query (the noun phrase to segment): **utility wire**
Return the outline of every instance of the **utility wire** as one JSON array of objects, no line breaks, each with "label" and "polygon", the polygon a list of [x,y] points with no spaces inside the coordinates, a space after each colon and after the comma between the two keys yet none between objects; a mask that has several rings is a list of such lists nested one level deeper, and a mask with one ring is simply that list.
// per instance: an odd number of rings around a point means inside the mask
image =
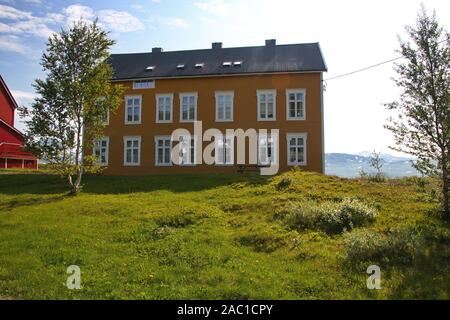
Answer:
[{"label": "utility wire", "polygon": [[353,71],[343,74],[339,75],[326,79],[322,80],[324,81],[327,81],[350,75],[367,70],[372,68],[377,67],[381,65],[395,61],[405,57],[401,56],[399,57],[381,62],[364,68]]},{"label": "utility wire", "polygon": [[[364,68],[353,71],[343,74],[339,75],[326,79],[322,80],[325,81],[327,81],[339,78],[350,75],[367,70],[372,68],[377,67],[381,65],[395,61],[399,59],[404,58],[404,56],[400,56],[400,57],[395,58],[378,63]],[[436,44],[440,44],[444,42],[448,41],[448,39],[445,39],[440,41]]]}]

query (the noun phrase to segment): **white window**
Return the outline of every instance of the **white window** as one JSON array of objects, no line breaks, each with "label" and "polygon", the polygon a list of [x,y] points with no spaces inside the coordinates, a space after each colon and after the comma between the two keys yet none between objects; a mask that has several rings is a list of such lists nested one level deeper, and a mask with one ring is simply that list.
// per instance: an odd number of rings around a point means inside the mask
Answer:
[{"label": "white window", "polygon": [[305,89],[286,89],[286,110],[287,120],[305,120],[306,113],[305,110],[305,98],[306,94]]},{"label": "white window", "polygon": [[276,90],[257,90],[257,98],[258,110],[257,119],[260,121],[271,121],[276,120]]},{"label": "white window", "polygon": [[171,166],[172,164],[171,157],[172,145],[171,140],[171,136],[156,136],[155,139],[155,165],[158,166]]},{"label": "white window", "polygon": [[124,139],[124,165],[129,166],[139,166],[140,164],[140,159],[141,137],[139,136],[125,136]]},{"label": "white window", "polygon": [[288,165],[306,165],[306,161],[307,135],[306,133],[294,133],[290,134],[287,134],[287,153]]},{"label": "white window", "polygon": [[133,89],[150,89],[155,88],[155,82],[154,80],[150,80],[146,79],[148,80],[137,80],[133,81]]},{"label": "white window", "polygon": [[94,146],[93,151],[94,155],[98,158],[98,161],[99,165],[104,166],[108,165],[109,142],[109,137],[103,137],[105,138],[95,139],[94,142]]},{"label": "white window", "polygon": [[275,162],[275,156],[274,141],[270,134],[262,134],[258,135],[258,164],[265,165],[270,165],[270,164]]},{"label": "white window", "polygon": [[159,123],[168,123],[172,122],[173,112],[173,94],[157,94],[156,97],[156,122]]},{"label": "white window", "polygon": [[234,162],[234,135],[220,135],[215,137],[215,165],[232,165]]},{"label": "white window", "polygon": [[109,110],[105,110],[107,111],[103,113],[102,116],[102,120],[103,124],[108,125],[109,123],[109,114],[110,114]]},{"label": "white window", "polygon": [[142,97],[140,96],[126,96],[125,99],[125,123],[128,124],[140,124],[141,122],[141,107]]},{"label": "white window", "polygon": [[216,122],[228,122],[233,121],[233,108],[234,92],[232,91],[224,91],[220,92],[216,92],[215,94],[216,102]]},{"label": "white window", "polygon": [[195,148],[196,141],[195,137],[191,136],[180,136],[179,139],[179,164],[182,165],[196,165]]},{"label": "white window", "polygon": [[180,93],[180,122],[192,122],[196,120],[197,114],[197,93]]}]

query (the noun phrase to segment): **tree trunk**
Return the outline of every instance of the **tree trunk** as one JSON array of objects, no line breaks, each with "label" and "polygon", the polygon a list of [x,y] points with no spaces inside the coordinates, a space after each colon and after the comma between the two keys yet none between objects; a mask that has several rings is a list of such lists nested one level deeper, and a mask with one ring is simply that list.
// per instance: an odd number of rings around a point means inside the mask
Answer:
[{"label": "tree trunk", "polygon": [[450,221],[449,202],[449,187],[448,172],[448,168],[447,164],[444,164],[443,167],[442,175],[443,181],[442,187],[443,199],[443,210],[444,218],[449,221]]},{"label": "tree trunk", "polygon": [[[77,169],[77,177],[74,183],[71,184],[71,189],[70,194],[72,195],[76,195],[80,192],[80,188],[81,180],[83,172],[82,167],[78,166]],[[69,179],[72,180],[72,178]]]}]

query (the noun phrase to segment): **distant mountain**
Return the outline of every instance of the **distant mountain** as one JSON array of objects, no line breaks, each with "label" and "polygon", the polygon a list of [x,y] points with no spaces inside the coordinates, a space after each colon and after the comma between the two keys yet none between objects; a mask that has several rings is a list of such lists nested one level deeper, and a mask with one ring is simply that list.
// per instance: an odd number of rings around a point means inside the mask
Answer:
[{"label": "distant mountain", "polygon": [[[370,167],[370,152],[362,152],[357,154],[335,153],[327,153],[325,156],[325,170],[326,174],[334,175],[351,178],[358,177],[361,169],[369,173],[373,173],[374,169]],[[421,175],[412,167],[411,163],[412,159],[403,157],[399,157],[387,154],[380,154],[383,161],[383,166],[382,171],[389,177],[395,177],[414,176]]]}]

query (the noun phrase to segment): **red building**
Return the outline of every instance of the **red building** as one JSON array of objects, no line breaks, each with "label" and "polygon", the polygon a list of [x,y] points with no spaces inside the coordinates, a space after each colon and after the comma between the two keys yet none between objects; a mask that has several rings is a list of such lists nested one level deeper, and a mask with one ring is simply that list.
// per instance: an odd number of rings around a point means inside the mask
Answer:
[{"label": "red building", "polygon": [[28,168],[37,169],[38,166],[36,157],[31,153],[25,151],[23,147],[23,136],[21,132],[14,127],[14,111],[18,106],[2,77],[0,75],[0,168]]}]

